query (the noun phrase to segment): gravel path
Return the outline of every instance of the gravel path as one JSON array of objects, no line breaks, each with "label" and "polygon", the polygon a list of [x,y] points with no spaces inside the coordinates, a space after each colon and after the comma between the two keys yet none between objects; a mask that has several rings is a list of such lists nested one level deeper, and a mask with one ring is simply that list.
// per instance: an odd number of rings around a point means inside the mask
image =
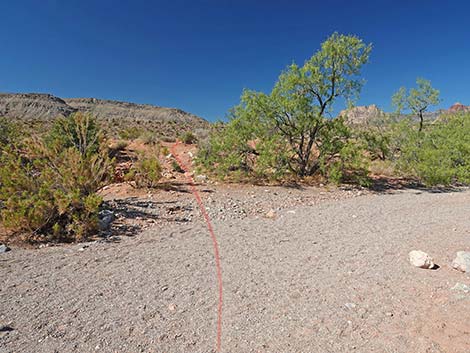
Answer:
[{"label": "gravel path", "polygon": [[[273,220],[249,211],[245,217],[218,217],[215,211],[226,197],[217,199],[217,192],[210,195],[214,226],[220,245],[224,288],[222,352],[428,352],[470,352],[470,293],[450,290],[457,282],[470,285],[470,277],[449,268],[457,250],[470,250],[470,192],[433,193],[408,190],[390,194],[368,194],[358,197],[324,201],[306,206],[287,203],[277,211]],[[0,352],[214,352],[216,339],[217,297],[216,275],[211,241],[199,216],[186,223],[156,225],[133,237],[123,237],[117,242],[102,242],[35,249],[17,249],[0,255]],[[415,269],[408,262],[407,253],[415,248],[428,252],[439,266],[438,270]],[[276,189],[280,200],[288,195],[288,189]],[[262,191],[255,196],[260,199],[271,193]]]}]

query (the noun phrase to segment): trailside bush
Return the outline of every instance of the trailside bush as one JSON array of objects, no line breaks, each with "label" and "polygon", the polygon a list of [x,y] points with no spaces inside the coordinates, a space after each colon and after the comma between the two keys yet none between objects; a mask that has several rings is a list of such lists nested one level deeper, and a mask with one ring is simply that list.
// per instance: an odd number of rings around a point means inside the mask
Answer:
[{"label": "trailside bush", "polygon": [[160,153],[158,148],[155,148],[153,153],[140,153],[137,155],[137,159],[128,173],[125,178],[128,181],[134,181],[136,187],[141,188],[152,188],[157,187],[158,183],[161,178],[162,169],[160,161],[158,157]]},{"label": "trailside bush", "polygon": [[182,142],[186,144],[193,144],[197,142],[197,137],[191,132],[190,131],[186,131],[179,137]]},{"label": "trailside bush", "polygon": [[86,114],[78,112],[66,117],[60,117],[53,125],[50,132],[46,135],[45,140],[48,146],[52,149],[56,149],[61,150],[69,148],[73,148],[79,152],[82,156],[98,153],[103,137],[100,129],[95,118],[90,114]]},{"label": "trailside bush", "polygon": [[[112,161],[108,156],[108,152],[99,136],[100,130],[94,128],[94,122],[88,119],[83,120],[72,117],[58,120],[51,132],[45,139],[31,138],[25,143],[6,150],[0,158],[0,200],[3,205],[0,211],[1,220],[5,227],[13,231],[13,235],[27,241],[41,242],[46,241],[71,241],[82,240],[95,233],[98,228],[98,209],[102,201],[96,193],[104,184],[112,172]],[[59,138],[57,134],[60,130],[69,132],[76,131],[76,144],[67,139],[70,135],[64,136],[64,144],[58,144]],[[87,141],[94,143],[84,143],[83,136],[87,136]]]}]

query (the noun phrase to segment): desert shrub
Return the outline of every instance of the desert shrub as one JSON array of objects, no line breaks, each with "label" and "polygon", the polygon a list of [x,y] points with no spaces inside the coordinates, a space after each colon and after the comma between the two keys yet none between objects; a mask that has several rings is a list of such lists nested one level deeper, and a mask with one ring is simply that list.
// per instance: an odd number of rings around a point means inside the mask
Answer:
[{"label": "desert shrub", "polygon": [[402,141],[401,152],[397,164],[398,170],[407,175],[416,177],[428,186],[439,185],[448,185],[456,183],[466,184],[470,184],[470,114],[458,114],[437,122],[433,125],[421,131],[419,129],[408,129]]},{"label": "desert shrub", "polygon": [[179,137],[182,142],[186,144],[193,144],[197,142],[197,137],[191,132],[190,131],[186,131]]},{"label": "desert shrub", "polygon": [[[3,204],[0,214],[3,225],[25,241],[68,241],[83,240],[97,231],[98,222],[97,213],[102,200],[96,193],[104,184],[112,172],[112,160],[109,159],[107,150],[99,137],[100,131],[94,128],[90,121],[70,117],[69,120],[60,119],[45,139],[31,138],[24,144],[10,148],[0,157],[0,200]],[[64,138],[64,145],[59,145],[57,133],[61,129],[65,131],[77,131],[77,136],[87,136],[90,141],[98,141],[97,151],[93,148],[94,144],[84,144],[80,137],[76,141],[82,142],[67,144],[71,141]]]},{"label": "desert shrub", "polygon": [[168,143],[173,143],[177,140],[174,137],[170,136],[162,136],[161,139],[161,141]]},{"label": "desert shrub", "polygon": [[134,181],[136,186],[140,188],[153,188],[157,186],[161,178],[162,169],[160,161],[158,157],[159,155],[159,151],[155,149],[154,153],[138,153],[136,161],[131,168],[125,179],[128,181]]},{"label": "desert shrub", "polygon": [[146,131],[142,133],[142,135],[138,138],[146,145],[155,145],[158,143],[158,139],[157,135],[153,132],[149,131]]},{"label": "desert shrub", "polygon": [[99,151],[103,136],[95,118],[90,114],[86,114],[78,112],[66,117],[61,117],[56,120],[49,133],[45,136],[45,140],[48,146],[52,149],[60,149],[58,150],[73,148],[83,155],[95,154]]},{"label": "desert shrub", "polygon": [[172,169],[177,172],[179,173],[183,173],[185,172],[181,167],[176,160],[173,160],[171,164],[172,165]]},{"label": "desert shrub", "polygon": [[109,155],[112,159],[113,158],[119,155],[120,152],[125,150],[126,149],[128,145],[128,141],[122,140],[118,140],[113,142],[108,146]]},{"label": "desert shrub", "polygon": [[170,153],[169,149],[167,148],[169,147],[164,146],[162,147],[161,148],[161,154],[164,156],[168,156]]},{"label": "desert shrub", "polygon": [[20,127],[17,125],[11,122],[9,119],[0,117],[0,151],[4,148],[12,144],[19,139],[21,134],[20,131]]},{"label": "desert shrub", "polygon": [[138,138],[143,134],[144,130],[141,128],[133,126],[132,126],[121,129],[118,133],[119,138],[125,140],[134,140]]},{"label": "desert shrub", "polygon": [[127,142],[129,141],[122,140],[118,140],[114,142],[108,147],[112,150],[115,151],[121,151],[126,149],[129,143]]}]

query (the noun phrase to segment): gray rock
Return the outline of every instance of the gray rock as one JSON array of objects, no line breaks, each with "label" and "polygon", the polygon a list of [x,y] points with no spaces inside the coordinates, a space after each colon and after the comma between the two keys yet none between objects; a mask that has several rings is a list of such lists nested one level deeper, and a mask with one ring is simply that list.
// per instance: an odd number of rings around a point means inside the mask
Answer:
[{"label": "gray rock", "polygon": [[410,262],[413,266],[425,269],[430,269],[434,267],[435,265],[432,258],[426,253],[422,251],[416,250],[414,250],[409,253],[409,260]]},{"label": "gray rock", "polygon": [[109,229],[111,224],[116,218],[113,212],[108,210],[103,210],[99,212],[99,229],[103,231]]},{"label": "gray rock", "polygon": [[465,272],[470,273],[470,252],[463,251],[459,251],[458,253],[457,251],[456,257],[453,262],[452,265],[453,268],[462,272]]},{"label": "gray rock", "polygon": [[10,251],[11,249],[7,246],[3,244],[0,244],[0,253],[4,253]]},{"label": "gray rock", "polygon": [[470,293],[470,286],[462,283],[457,283],[453,288],[452,286],[451,290],[461,291],[465,293]]}]

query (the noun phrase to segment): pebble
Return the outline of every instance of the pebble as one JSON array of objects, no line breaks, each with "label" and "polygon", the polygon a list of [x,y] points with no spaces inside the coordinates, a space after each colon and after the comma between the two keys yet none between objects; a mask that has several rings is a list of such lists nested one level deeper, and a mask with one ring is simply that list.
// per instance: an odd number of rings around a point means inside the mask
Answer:
[{"label": "pebble", "polygon": [[10,251],[11,249],[7,246],[3,244],[0,244],[0,253],[4,253]]},{"label": "pebble", "polygon": [[272,209],[270,209],[265,215],[266,218],[272,219],[276,218],[276,212]]}]

